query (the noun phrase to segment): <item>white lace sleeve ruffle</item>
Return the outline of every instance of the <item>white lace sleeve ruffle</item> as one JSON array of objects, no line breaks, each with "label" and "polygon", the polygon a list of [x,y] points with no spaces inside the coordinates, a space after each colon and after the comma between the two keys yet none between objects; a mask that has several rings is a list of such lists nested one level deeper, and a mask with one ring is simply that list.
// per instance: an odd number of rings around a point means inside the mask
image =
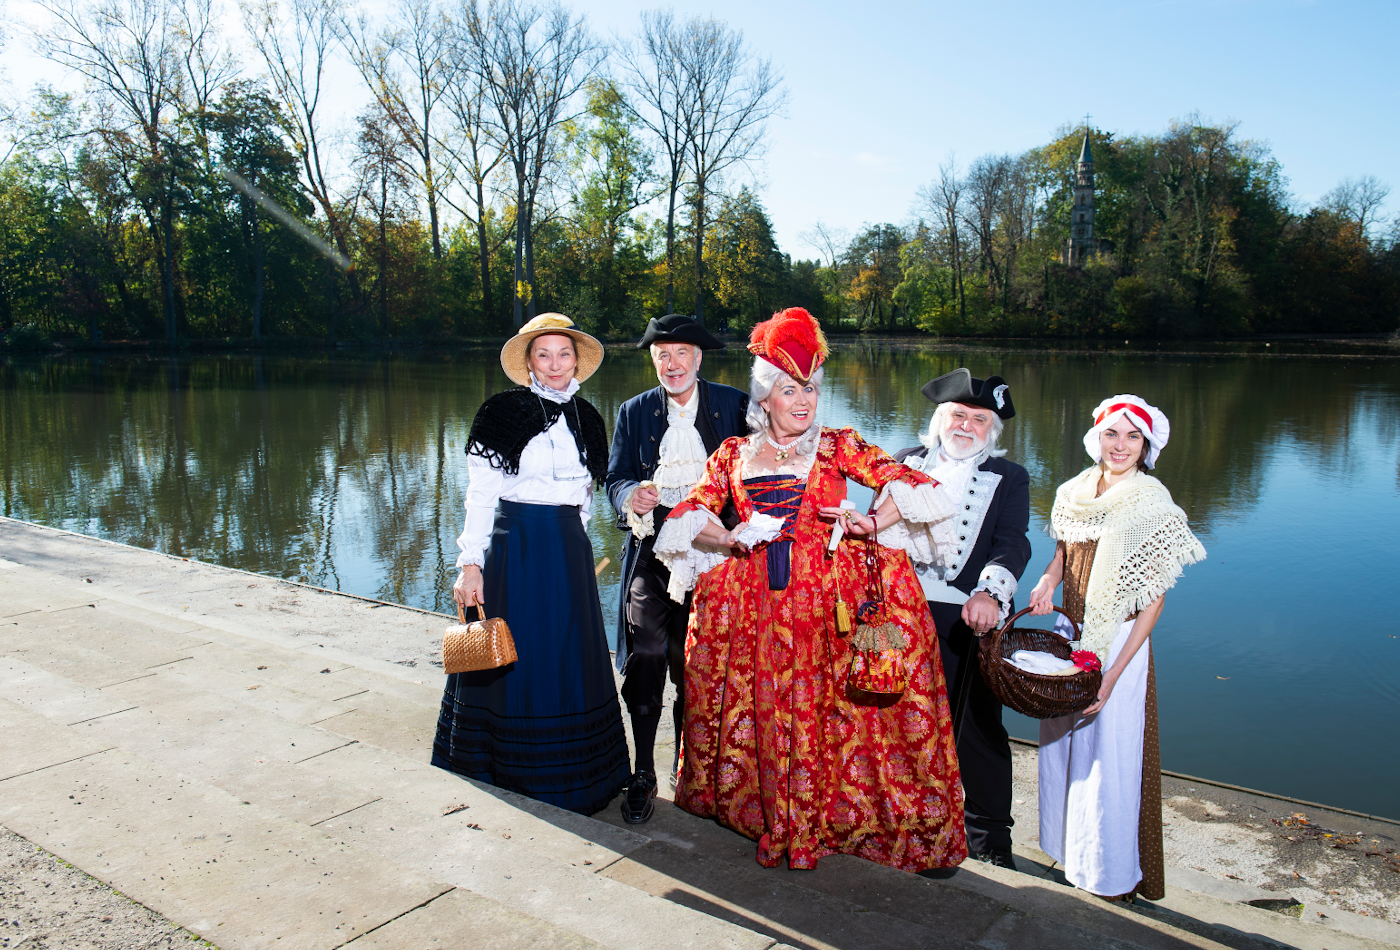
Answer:
[{"label": "white lace sleeve ruffle", "polygon": [[902,519],[887,527],[880,529],[877,538],[881,545],[904,550],[915,564],[931,564],[938,561],[940,551],[952,548],[957,540],[953,508],[934,485],[911,485],[899,479],[889,483],[876,500],[877,509],[887,497],[893,499]]},{"label": "white lace sleeve ruffle", "polygon": [[632,500],[636,492],[641,487],[640,483],[622,500],[622,508],[625,520],[633,536],[639,541],[651,536],[655,533],[654,522],[654,511],[649,511],[644,515],[639,515],[632,509]]},{"label": "white lace sleeve ruffle", "polygon": [[1017,578],[1006,568],[994,563],[986,566],[981,572],[979,582],[972,592],[985,591],[992,595],[1001,604],[999,622],[1004,623],[1010,611],[1010,606],[1018,586]]},{"label": "white lace sleeve ruffle", "polygon": [[724,562],[729,555],[728,549],[698,542],[696,538],[707,524],[722,524],[712,513],[703,508],[694,508],[682,514],[668,518],[660,529],[653,549],[656,556],[671,573],[667,591],[672,600],[681,604],[689,591],[693,590],[700,575]]}]

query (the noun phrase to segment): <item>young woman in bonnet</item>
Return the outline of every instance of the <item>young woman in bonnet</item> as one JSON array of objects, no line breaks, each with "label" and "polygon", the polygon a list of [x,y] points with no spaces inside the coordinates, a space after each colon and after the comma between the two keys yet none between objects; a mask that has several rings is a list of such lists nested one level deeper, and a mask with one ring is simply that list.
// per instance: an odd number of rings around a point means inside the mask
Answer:
[{"label": "young woman in bonnet", "polygon": [[490,397],[477,411],[466,446],[470,477],[454,598],[465,607],[484,603],[488,616],[504,617],[512,632],[520,659],[500,669],[449,675],[433,749],[433,765],[587,815],[602,809],[621,790],[631,771],[596,584],[592,549],[584,529],[593,505],[594,486],[602,482],[610,452],[604,422],[597,410],[576,392],[603,361],[603,346],[563,315],[550,313],[529,320],[501,351],[502,368],[517,386]]},{"label": "young woman in bonnet", "polygon": [[[1103,683],[1096,701],[1079,714],[1041,721],[1039,764],[1040,848],[1063,865],[1067,879],[1076,886],[1108,899],[1131,899],[1134,891],[1153,901],[1164,897],[1156,695],[1149,637],[1161,615],[1165,594],[1187,566],[1207,556],[1166,487],[1149,474],[1171,434],[1166,414],[1136,395],[1117,395],[1098,405],[1083,443],[1095,464],[1058,488],[1049,532],[1058,541],[1055,554],[1029,599],[1036,615],[1049,613],[1055,588],[1063,582],[1063,608],[1084,627],[1082,648],[1097,653],[1104,666]],[[1070,637],[1069,625],[1059,616],[1056,629]]]}]

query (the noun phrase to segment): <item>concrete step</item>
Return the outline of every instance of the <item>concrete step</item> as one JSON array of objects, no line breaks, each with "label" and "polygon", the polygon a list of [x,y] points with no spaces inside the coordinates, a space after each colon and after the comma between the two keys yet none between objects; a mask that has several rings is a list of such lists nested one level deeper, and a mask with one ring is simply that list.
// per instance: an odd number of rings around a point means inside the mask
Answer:
[{"label": "concrete step", "polygon": [[360,936],[374,937],[371,947],[421,948],[420,935],[444,920],[473,916],[478,923],[464,922],[468,933],[491,923],[512,928],[518,947],[593,945],[573,934],[478,895],[466,894],[380,855],[358,851],[312,829],[119,749],[95,750],[74,759],[73,732],[7,700],[0,700],[0,762],[25,761],[34,768],[6,777],[0,785],[0,823],[226,950],[281,948],[332,950]]},{"label": "concrete step", "polygon": [[[49,730],[43,746],[61,751],[64,761],[106,753],[135,759],[187,788],[203,788],[322,837],[349,853],[376,857],[448,886],[468,887],[546,928],[540,932],[620,948],[649,947],[659,929],[675,935],[678,947],[726,947],[767,950],[771,939],[599,876],[595,872],[648,839],[535,803],[489,791],[426,764],[436,710],[391,693],[361,688],[339,701],[314,698],[299,690],[271,684],[249,691],[249,675],[216,668],[213,657],[245,663],[258,655],[207,650],[96,690],[44,669],[41,664],[65,661],[80,642],[35,620],[21,633],[10,627],[0,650],[19,640],[28,648],[24,657],[6,656],[0,690],[32,705],[9,704],[17,714],[45,717]],[[38,800],[20,798],[3,821],[46,848],[51,840],[32,838],[44,825],[31,814]],[[141,900],[124,873],[108,878],[90,868],[91,854],[58,850],[59,854]],[[52,783],[54,764],[16,752],[12,757],[28,775],[43,764]],[[155,908],[186,924],[190,908],[167,900]],[[147,651],[169,649],[169,631],[159,631],[144,646]],[[332,674],[309,674],[284,665],[282,677],[312,676],[317,684]],[[54,633],[63,649],[43,648],[44,633]],[[347,737],[348,733],[369,733],[378,748]],[[378,712],[341,708],[352,701],[365,703]],[[317,726],[304,721],[329,712]],[[361,682],[380,681],[371,671]],[[89,651],[117,666],[117,659]],[[127,801],[113,808],[143,807]],[[200,821],[195,808],[186,820]]]}]

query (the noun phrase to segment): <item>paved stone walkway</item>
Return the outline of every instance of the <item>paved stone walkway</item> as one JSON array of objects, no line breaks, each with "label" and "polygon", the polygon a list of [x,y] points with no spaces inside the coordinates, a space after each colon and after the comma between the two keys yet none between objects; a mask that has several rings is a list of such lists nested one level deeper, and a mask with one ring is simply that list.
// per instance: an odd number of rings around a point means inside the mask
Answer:
[{"label": "paved stone walkway", "polygon": [[814,873],[762,869],[753,862],[753,843],[664,803],[642,829],[623,828],[613,808],[591,820],[463,780],[426,764],[442,685],[430,658],[443,618],[0,519],[0,824],[220,948],[453,947],[773,948],[1024,947],[1184,948],[1289,946],[1335,950],[1382,947],[1389,934],[1345,932],[1175,886],[1163,904],[1117,908],[1055,882],[1053,870],[1027,861],[1025,874],[974,865],[936,882],[841,855],[825,859]]}]

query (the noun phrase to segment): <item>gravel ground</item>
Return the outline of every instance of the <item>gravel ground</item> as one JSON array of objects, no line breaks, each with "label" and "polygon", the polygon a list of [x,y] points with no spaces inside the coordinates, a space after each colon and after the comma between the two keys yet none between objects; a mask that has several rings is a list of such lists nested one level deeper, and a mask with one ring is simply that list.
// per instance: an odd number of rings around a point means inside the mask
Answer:
[{"label": "gravel ground", "polygon": [[[1304,902],[1321,904],[1400,925],[1400,826],[1163,775],[1164,855],[1170,883],[1173,866]],[[1013,744],[1015,841],[1038,851],[1037,749]]]},{"label": "gravel ground", "polygon": [[32,950],[192,950],[213,946],[7,829],[0,826],[0,948]]}]

